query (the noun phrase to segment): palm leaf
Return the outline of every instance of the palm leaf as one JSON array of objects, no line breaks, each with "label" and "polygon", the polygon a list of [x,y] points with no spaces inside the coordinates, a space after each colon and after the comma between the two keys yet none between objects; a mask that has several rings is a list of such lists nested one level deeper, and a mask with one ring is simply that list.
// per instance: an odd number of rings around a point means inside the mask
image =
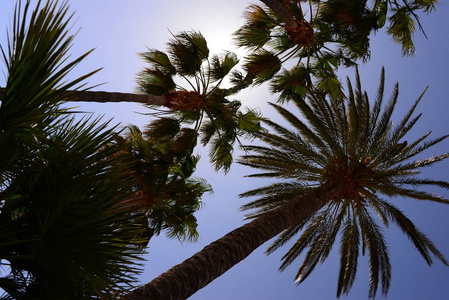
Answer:
[{"label": "palm leaf", "polygon": [[173,37],[169,44],[169,51],[172,63],[175,67],[178,74],[182,75],[193,76],[199,71],[204,60],[206,60],[209,56],[209,51],[206,40],[201,33],[192,31],[193,32],[183,32]]},{"label": "palm leaf", "polygon": [[387,32],[392,35],[394,41],[397,43],[402,45],[402,54],[406,56],[412,56],[415,52],[415,48],[414,44],[412,40],[412,34],[416,29],[415,25],[415,21],[410,15],[410,10],[406,7],[402,7],[400,8],[393,8],[394,14],[389,18],[390,24],[388,28]]},{"label": "palm leaf", "polygon": [[153,68],[161,69],[169,74],[173,75],[177,72],[175,68],[172,64],[168,56],[168,55],[163,52],[156,49],[148,49],[148,51],[140,54],[140,55],[146,62],[150,63]]},{"label": "palm leaf", "polygon": [[337,293],[337,297],[339,297],[343,294],[348,294],[354,282],[356,276],[358,257],[359,253],[360,235],[358,227],[354,216],[352,216],[347,218],[342,231],[341,245],[340,248],[340,270],[338,282]]},{"label": "palm leaf", "polygon": [[212,56],[211,61],[211,66],[209,71],[211,78],[211,79],[216,81],[221,80],[229,74],[233,68],[237,65],[239,61],[237,57],[234,53],[228,52],[221,56],[221,57],[217,55]]},{"label": "palm leaf", "polygon": [[433,262],[430,254],[432,254],[437,258],[441,260],[445,265],[449,265],[449,264],[442,254],[441,254],[433,243],[428,239],[426,235],[419,231],[413,223],[399,210],[394,206],[384,201],[379,202],[384,208],[390,219],[395,222],[398,226],[407,236],[413,243],[417,249],[430,266]]},{"label": "palm leaf", "polygon": [[278,57],[272,53],[265,50],[260,50],[260,51],[247,57],[247,60],[244,65],[244,69],[246,70],[248,74],[256,76],[256,78],[254,81],[255,84],[260,84],[267,80],[272,78],[280,69],[280,61]]}]

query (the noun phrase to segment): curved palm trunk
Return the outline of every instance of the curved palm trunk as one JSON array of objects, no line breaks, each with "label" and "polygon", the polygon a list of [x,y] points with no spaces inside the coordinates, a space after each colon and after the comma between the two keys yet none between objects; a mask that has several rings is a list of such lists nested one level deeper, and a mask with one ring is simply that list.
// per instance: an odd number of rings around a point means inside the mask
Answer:
[{"label": "curved palm trunk", "polygon": [[245,258],[258,247],[284,230],[296,224],[301,220],[322,208],[336,194],[336,188],[329,185],[323,185],[302,197],[256,219],[229,233],[220,239],[212,243],[182,263],[172,268],[149,283],[133,291],[124,298],[130,300],[154,299],[161,300],[179,300],[187,298],[220,276],[236,264]]},{"label": "curved palm trunk", "polygon": [[[149,104],[160,105],[164,105],[166,100],[165,96],[155,96],[138,94],[128,93],[109,92],[99,91],[67,91],[67,96],[70,96],[70,101],[79,102],[98,102],[102,103],[113,102],[129,102]],[[4,96],[5,88],[0,88],[0,101]]]}]

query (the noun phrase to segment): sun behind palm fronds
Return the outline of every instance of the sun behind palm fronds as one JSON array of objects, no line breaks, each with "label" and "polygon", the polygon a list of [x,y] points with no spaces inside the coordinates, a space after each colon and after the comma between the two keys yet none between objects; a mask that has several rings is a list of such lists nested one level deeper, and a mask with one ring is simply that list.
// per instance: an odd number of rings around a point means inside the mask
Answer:
[{"label": "sun behind palm fronds", "polygon": [[391,276],[391,267],[387,246],[380,221],[387,228],[391,222],[397,225],[411,241],[429,265],[433,264],[432,255],[448,266],[448,263],[432,242],[396,207],[388,200],[394,197],[403,197],[449,204],[449,200],[421,189],[430,186],[449,189],[449,182],[417,177],[422,169],[449,157],[448,153],[424,159],[416,160],[418,154],[446,139],[448,135],[432,140],[426,140],[430,132],[409,143],[403,140],[421,116],[413,114],[424,93],[418,99],[399,123],[393,125],[392,114],[398,99],[398,88],[397,84],[389,101],[384,104],[384,71],[382,71],[380,84],[374,103],[370,103],[367,94],[362,90],[358,72],[356,79],[355,90],[348,78],[347,100],[325,99],[319,92],[305,100],[298,96],[293,100],[301,113],[303,120],[279,105],[271,104],[294,128],[289,129],[270,121],[266,122],[276,133],[267,133],[260,136],[267,146],[245,146],[250,154],[243,156],[240,163],[263,171],[249,176],[275,178],[286,180],[243,193],[243,197],[257,196],[259,198],[243,206],[243,210],[258,209],[247,216],[253,218],[273,210],[323,184],[331,185],[336,188],[338,196],[333,198],[321,209],[282,233],[266,252],[271,253],[300,233],[299,237],[292,247],[283,257],[282,271],[304,252],[306,256],[296,276],[297,283],[301,283],[313,270],[318,262],[323,262],[328,256],[337,236],[341,236],[340,247],[340,268],[337,291],[337,297],[349,292],[355,279],[361,246],[363,255],[367,249],[369,257],[370,289],[369,296],[374,299],[380,282],[383,295],[388,293]]},{"label": "sun behind palm fronds", "polygon": [[[150,49],[146,52],[141,54],[143,58],[150,66],[140,73],[138,81],[140,92],[151,95],[164,95],[166,100],[164,106],[170,110],[157,109],[159,118],[151,122],[149,127],[153,136],[161,140],[175,133],[166,131],[167,126],[181,130],[181,125],[194,129],[191,141],[193,146],[199,138],[203,146],[210,145],[210,159],[217,171],[221,169],[227,172],[232,164],[234,143],[244,136],[249,136],[260,129],[260,123],[261,117],[256,110],[241,111],[241,101],[228,99],[235,94],[249,85],[241,73],[234,69],[240,61],[234,53],[226,52],[221,55],[210,55],[206,40],[200,32],[190,31],[174,35],[168,44],[168,49],[167,53],[154,49]],[[224,88],[225,83],[228,87]]]}]

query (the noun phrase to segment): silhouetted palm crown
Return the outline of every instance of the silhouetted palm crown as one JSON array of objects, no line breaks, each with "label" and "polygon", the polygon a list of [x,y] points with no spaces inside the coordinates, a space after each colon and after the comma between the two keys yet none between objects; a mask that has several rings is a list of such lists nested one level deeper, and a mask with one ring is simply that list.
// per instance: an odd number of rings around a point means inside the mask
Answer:
[{"label": "silhouetted palm crown", "polygon": [[[310,1],[288,0],[260,0],[269,6],[250,5],[245,14],[245,24],[234,34],[237,45],[251,50],[243,66],[255,85],[271,79],[272,90],[286,96],[293,90],[304,95],[309,88],[318,87],[319,90],[332,93],[335,97],[343,93],[340,83],[335,72],[336,68],[354,66],[361,60],[367,61],[370,56],[370,39],[372,34],[383,28],[396,44],[401,44],[404,57],[415,54],[413,35],[418,27],[423,33],[418,14],[429,13],[435,9],[436,0],[414,1],[404,1],[328,0]],[[272,9],[275,5],[283,11]]]},{"label": "silhouetted palm crown", "polygon": [[374,299],[380,281],[383,295],[388,292],[391,275],[391,267],[386,244],[379,220],[386,227],[392,222],[398,226],[410,239],[429,265],[432,264],[432,255],[449,265],[434,245],[401,211],[387,200],[397,196],[449,204],[447,199],[419,189],[426,186],[435,186],[448,189],[449,185],[446,181],[418,178],[419,170],[447,158],[449,154],[418,160],[411,160],[428,148],[444,140],[447,136],[427,141],[428,133],[412,142],[402,141],[421,115],[412,116],[422,94],[400,122],[393,126],[392,115],[398,96],[397,84],[389,101],[384,104],[384,72],[382,72],[380,85],[374,103],[370,103],[367,94],[363,92],[358,74],[354,88],[348,79],[347,100],[326,99],[317,92],[306,99],[297,96],[293,101],[301,113],[302,119],[277,104],[271,104],[294,129],[289,129],[271,121],[266,122],[276,133],[265,133],[261,137],[267,146],[245,146],[249,153],[240,160],[242,164],[265,171],[249,176],[275,178],[286,180],[246,192],[243,197],[258,196],[258,199],[243,206],[244,210],[257,208],[247,216],[252,218],[274,209],[323,184],[334,186],[339,196],[332,199],[319,211],[282,233],[266,252],[270,253],[283,245],[297,234],[301,233],[295,244],[283,257],[282,271],[288,266],[308,247],[307,253],[295,279],[299,284],[310,274],[318,263],[326,260],[339,231],[341,236],[340,253],[340,268],[337,292],[338,297],[349,292],[356,276],[357,264],[361,243],[363,255],[367,249],[369,257],[370,289],[369,296]]},{"label": "silhouetted palm crown", "polygon": [[16,7],[6,47],[0,46],[5,67],[6,85],[0,108],[0,287],[2,299],[72,299],[113,298],[119,293],[123,293],[135,282],[141,266],[138,258],[143,252],[141,236],[145,229],[142,217],[130,214],[123,210],[122,200],[127,199],[133,184],[133,179],[118,158],[118,148],[106,147],[115,140],[117,128],[97,119],[85,118],[77,121],[62,104],[69,100],[74,90],[82,88],[85,81],[93,72],[71,80],[65,76],[89,54],[87,53],[70,61],[68,53],[74,37],[69,31],[71,18],[66,0],[60,6],[57,1],[38,1],[34,10],[27,1],[23,5],[19,2]]},{"label": "silhouetted palm crown", "polygon": [[159,235],[164,229],[169,237],[193,241],[198,237],[197,226],[197,220],[193,214],[202,207],[201,197],[204,193],[212,191],[211,187],[202,179],[192,177],[196,167],[199,157],[192,154],[180,146],[186,143],[182,140],[191,139],[192,134],[188,129],[182,130],[163,143],[158,143],[145,131],[141,131],[135,126],[128,126],[128,132],[124,137],[118,136],[116,146],[120,149],[123,156],[119,163],[128,167],[128,171],[133,177],[132,195],[124,201],[128,210],[135,214],[144,214],[148,221],[148,231],[149,237],[154,234]]},{"label": "silhouetted palm crown", "polygon": [[[158,115],[164,116],[151,122],[149,129],[151,136],[161,142],[183,131],[190,131],[191,139],[183,139],[184,143],[178,146],[190,151],[195,146],[198,136],[203,146],[210,144],[210,158],[216,170],[223,169],[226,173],[231,166],[232,160],[233,145],[241,136],[248,135],[255,131],[259,130],[259,122],[260,118],[255,111],[248,110],[244,112],[240,111],[241,102],[237,100],[229,100],[228,97],[249,86],[240,72],[233,70],[239,61],[236,55],[230,52],[226,52],[221,55],[210,55],[206,40],[201,33],[191,31],[174,35],[172,40],[168,44],[168,54],[155,49],[150,49],[141,56],[151,66],[140,73],[138,82],[140,91],[150,95],[164,95],[167,101],[164,105],[171,110],[162,110]],[[231,86],[227,88],[221,88],[222,82],[227,79],[231,82]],[[188,85],[187,89],[176,83],[180,80]],[[189,127],[181,128],[182,123]]]}]

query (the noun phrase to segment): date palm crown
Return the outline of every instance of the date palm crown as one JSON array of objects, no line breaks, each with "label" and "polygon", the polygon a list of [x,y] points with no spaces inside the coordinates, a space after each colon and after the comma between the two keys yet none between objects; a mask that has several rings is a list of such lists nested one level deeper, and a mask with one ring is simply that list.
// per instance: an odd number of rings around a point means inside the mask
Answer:
[{"label": "date palm crown", "polygon": [[243,193],[243,197],[257,196],[258,198],[243,206],[242,210],[257,209],[247,216],[251,218],[259,217],[282,206],[319,186],[328,185],[335,187],[336,194],[319,210],[282,232],[266,252],[271,253],[299,234],[297,240],[282,259],[281,271],[293,263],[303,252],[307,252],[295,278],[298,284],[308,277],[318,263],[324,261],[328,257],[336,238],[340,236],[340,267],[337,291],[337,297],[349,292],[355,279],[360,248],[363,254],[367,251],[369,258],[370,298],[374,298],[380,282],[383,294],[387,294],[391,277],[391,265],[386,241],[379,220],[387,228],[391,222],[397,225],[411,241],[429,265],[433,262],[432,255],[448,266],[448,263],[436,247],[393,203],[396,196],[449,204],[449,200],[421,189],[427,185],[448,189],[449,183],[445,181],[417,177],[421,169],[449,157],[448,153],[424,159],[414,160],[418,154],[447,138],[447,135],[433,140],[426,140],[430,132],[411,142],[403,141],[406,135],[422,115],[412,116],[424,93],[418,99],[399,123],[393,125],[392,114],[398,100],[398,88],[397,84],[389,101],[384,104],[384,71],[382,71],[380,85],[374,103],[370,103],[367,95],[362,89],[358,72],[355,86],[348,80],[347,100],[326,99],[317,92],[306,99],[297,96],[293,99],[303,118],[299,118],[287,109],[275,104],[271,104],[294,129],[289,129],[271,121],[266,122],[276,133],[263,133],[261,137],[266,146],[253,145],[244,147],[249,152],[239,162],[262,171],[249,177],[276,178],[286,180]]}]

